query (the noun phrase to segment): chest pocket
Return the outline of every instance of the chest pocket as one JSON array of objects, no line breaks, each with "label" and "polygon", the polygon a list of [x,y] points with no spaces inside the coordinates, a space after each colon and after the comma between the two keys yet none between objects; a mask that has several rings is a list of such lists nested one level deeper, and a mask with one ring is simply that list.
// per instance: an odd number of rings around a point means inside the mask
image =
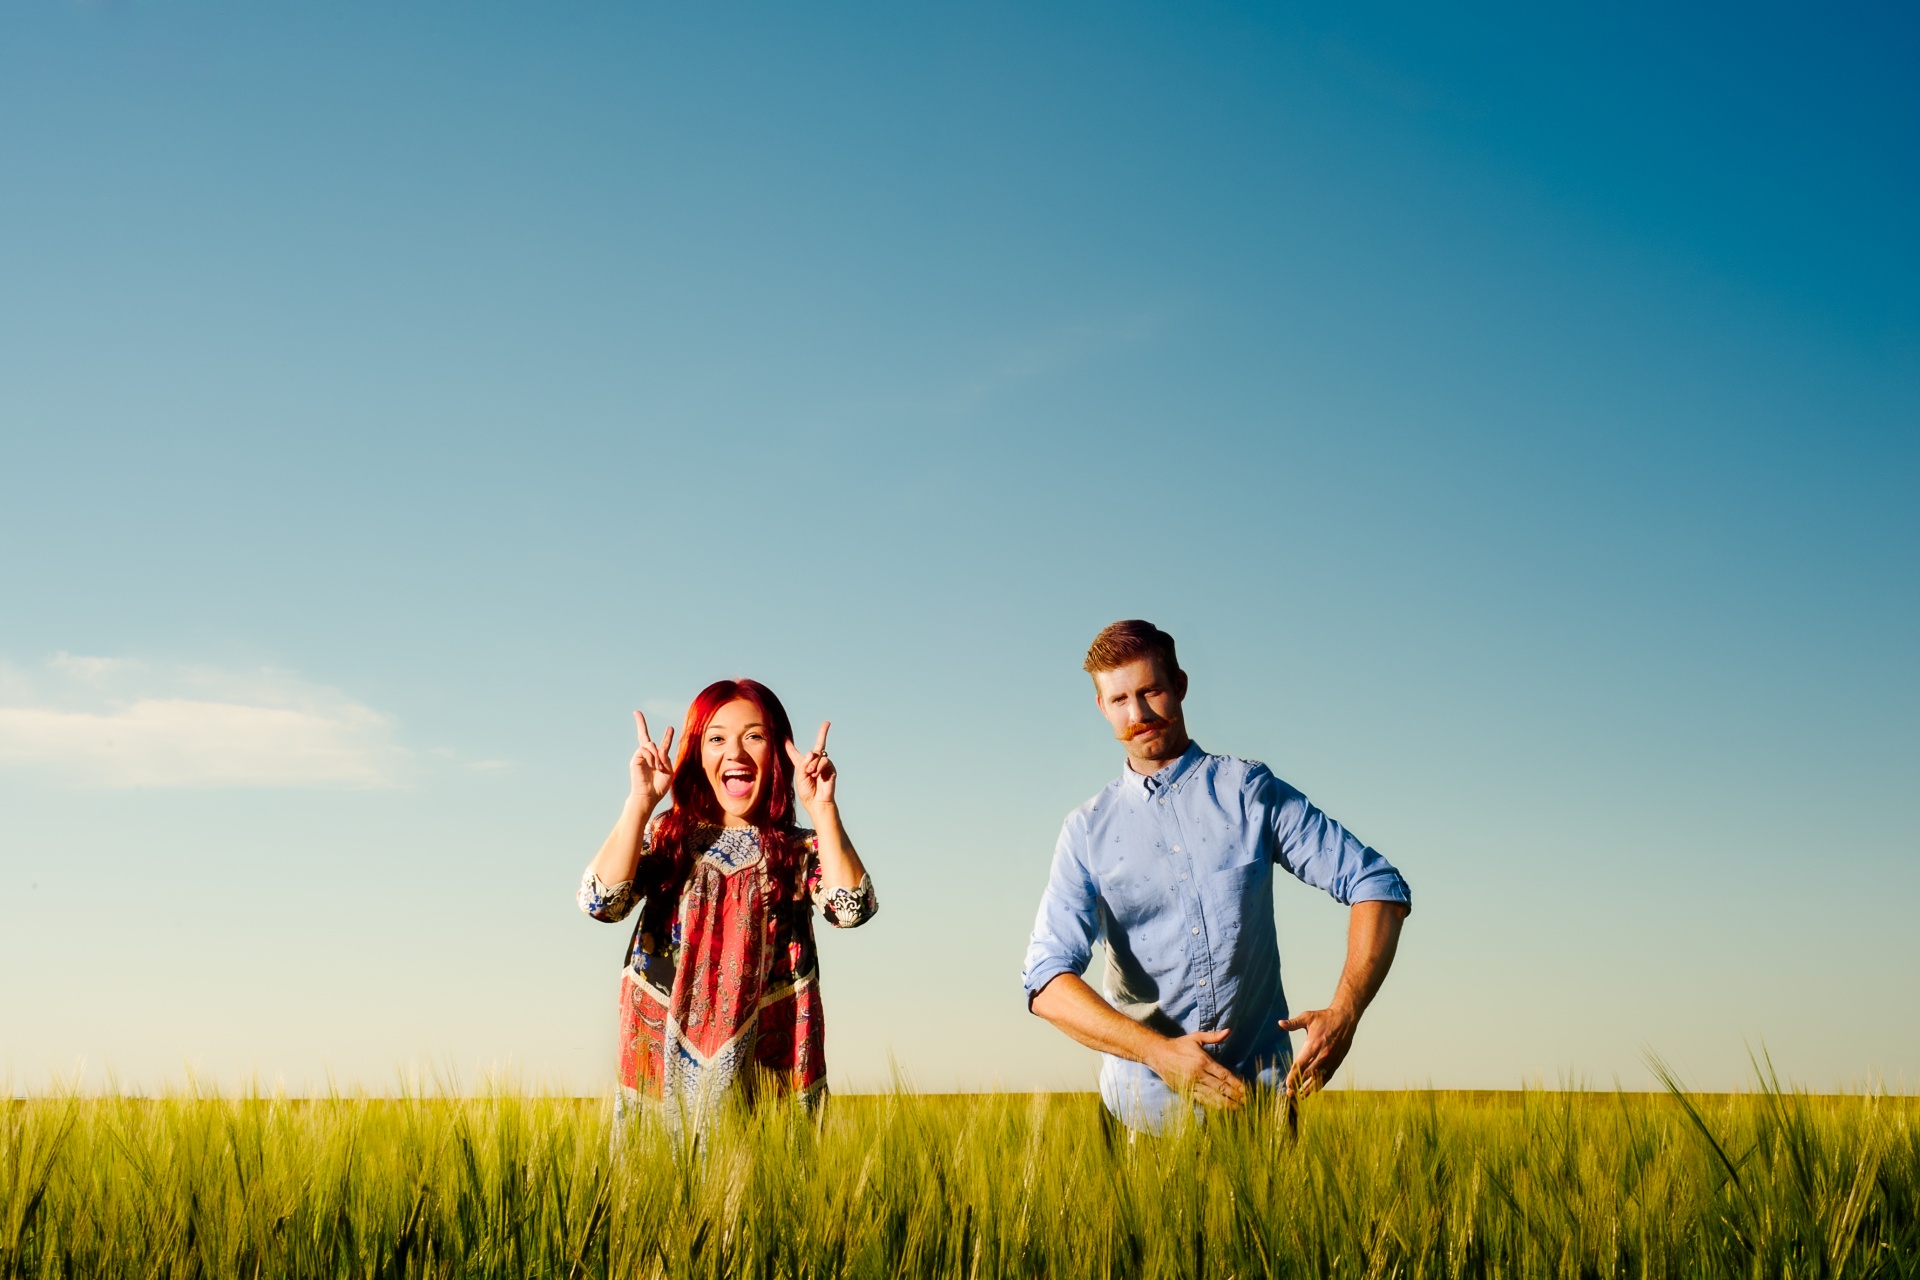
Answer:
[{"label": "chest pocket", "polygon": [[1243,848],[1236,848],[1224,852],[1219,863],[1209,872],[1201,873],[1224,879],[1231,876],[1250,877],[1269,867],[1271,862],[1258,850],[1247,850]]}]

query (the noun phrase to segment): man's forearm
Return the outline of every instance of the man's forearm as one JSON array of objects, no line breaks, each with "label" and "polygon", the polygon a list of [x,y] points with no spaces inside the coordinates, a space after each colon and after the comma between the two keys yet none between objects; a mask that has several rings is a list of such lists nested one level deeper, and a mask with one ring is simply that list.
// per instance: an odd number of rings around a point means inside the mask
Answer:
[{"label": "man's forearm", "polygon": [[1177,1092],[1211,1107],[1236,1108],[1244,1103],[1245,1084],[1230,1070],[1213,1059],[1212,1048],[1227,1037],[1227,1030],[1193,1033],[1177,1038],[1166,1036],[1121,1014],[1077,975],[1064,972],[1051,980],[1032,1000],[1031,1009],[1084,1046],[1144,1064]]},{"label": "man's forearm", "polygon": [[1077,974],[1063,973],[1053,978],[1031,999],[1031,1010],[1086,1047],[1147,1064],[1156,1048],[1167,1038],[1119,1012]]},{"label": "man's forearm", "polygon": [[1365,1010],[1380,988],[1393,962],[1406,908],[1398,902],[1375,901],[1358,903],[1351,906],[1347,956],[1332,1003],[1349,1008],[1356,1017]]}]

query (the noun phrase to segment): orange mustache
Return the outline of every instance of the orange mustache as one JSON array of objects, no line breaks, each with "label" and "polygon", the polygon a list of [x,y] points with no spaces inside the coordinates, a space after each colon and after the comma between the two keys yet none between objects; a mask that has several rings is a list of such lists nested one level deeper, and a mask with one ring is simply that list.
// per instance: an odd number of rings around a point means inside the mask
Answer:
[{"label": "orange mustache", "polygon": [[1117,735],[1121,741],[1130,741],[1134,738],[1150,732],[1162,731],[1166,726],[1166,722],[1143,722],[1127,725]]}]

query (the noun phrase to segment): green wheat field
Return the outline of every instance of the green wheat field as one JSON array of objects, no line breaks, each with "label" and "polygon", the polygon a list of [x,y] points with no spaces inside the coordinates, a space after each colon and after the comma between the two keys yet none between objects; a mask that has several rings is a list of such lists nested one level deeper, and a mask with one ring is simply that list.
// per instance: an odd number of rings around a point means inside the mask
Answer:
[{"label": "green wheat field", "polygon": [[1108,1125],[1092,1095],[849,1096],[833,1099],[816,1121],[781,1106],[730,1116],[696,1152],[644,1127],[615,1151],[607,1103],[504,1092],[468,1098],[35,1097],[0,1105],[0,1273],[8,1277],[892,1277],[1869,1277],[1920,1276],[1920,1099],[1898,1096],[1811,1096],[1766,1083],[1747,1094],[1329,1092],[1301,1106],[1296,1136],[1274,1107],[1132,1143]]}]

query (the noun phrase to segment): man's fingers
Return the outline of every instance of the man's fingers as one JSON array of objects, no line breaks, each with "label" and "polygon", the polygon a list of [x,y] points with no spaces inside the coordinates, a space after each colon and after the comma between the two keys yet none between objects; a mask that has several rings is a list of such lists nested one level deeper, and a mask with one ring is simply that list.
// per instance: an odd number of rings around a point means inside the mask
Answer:
[{"label": "man's fingers", "polygon": [[1304,1098],[1314,1092],[1320,1083],[1318,1074],[1300,1061],[1296,1060],[1289,1070],[1285,1084],[1286,1092],[1298,1098]]},{"label": "man's fingers", "polygon": [[1289,1088],[1298,1091],[1313,1074],[1309,1064],[1296,1060],[1292,1065],[1287,1076]]},{"label": "man's fingers", "polygon": [[1236,1103],[1243,1100],[1245,1096],[1245,1085],[1236,1079],[1230,1078],[1224,1081],[1216,1080],[1210,1081],[1211,1087],[1223,1097]]},{"label": "man's fingers", "polygon": [[1244,1084],[1239,1077],[1227,1069],[1216,1065],[1208,1076],[1216,1082],[1217,1086],[1230,1093],[1239,1093],[1244,1092]]},{"label": "man's fingers", "polygon": [[1226,1039],[1230,1034],[1230,1030],[1225,1028],[1212,1031],[1196,1033],[1194,1037],[1200,1044],[1214,1044]]},{"label": "man's fingers", "polygon": [[818,732],[816,742],[813,748],[814,753],[824,755],[826,750],[828,732],[830,727],[830,721],[823,721]]},{"label": "man's fingers", "polygon": [[1317,1055],[1304,1055],[1295,1062],[1293,1071],[1289,1074],[1298,1080],[1300,1096],[1305,1096],[1317,1089],[1324,1080],[1326,1073],[1321,1056]]},{"label": "man's fingers", "polygon": [[1210,1084],[1196,1089],[1196,1097],[1204,1103],[1216,1109],[1227,1110],[1237,1109],[1244,1103],[1244,1097],[1241,1091],[1230,1092]]},{"label": "man's fingers", "polygon": [[1278,1024],[1279,1028],[1289,1032],[1309,1028],[1314,1017],[1313,1011],[1281,1020]]}]

